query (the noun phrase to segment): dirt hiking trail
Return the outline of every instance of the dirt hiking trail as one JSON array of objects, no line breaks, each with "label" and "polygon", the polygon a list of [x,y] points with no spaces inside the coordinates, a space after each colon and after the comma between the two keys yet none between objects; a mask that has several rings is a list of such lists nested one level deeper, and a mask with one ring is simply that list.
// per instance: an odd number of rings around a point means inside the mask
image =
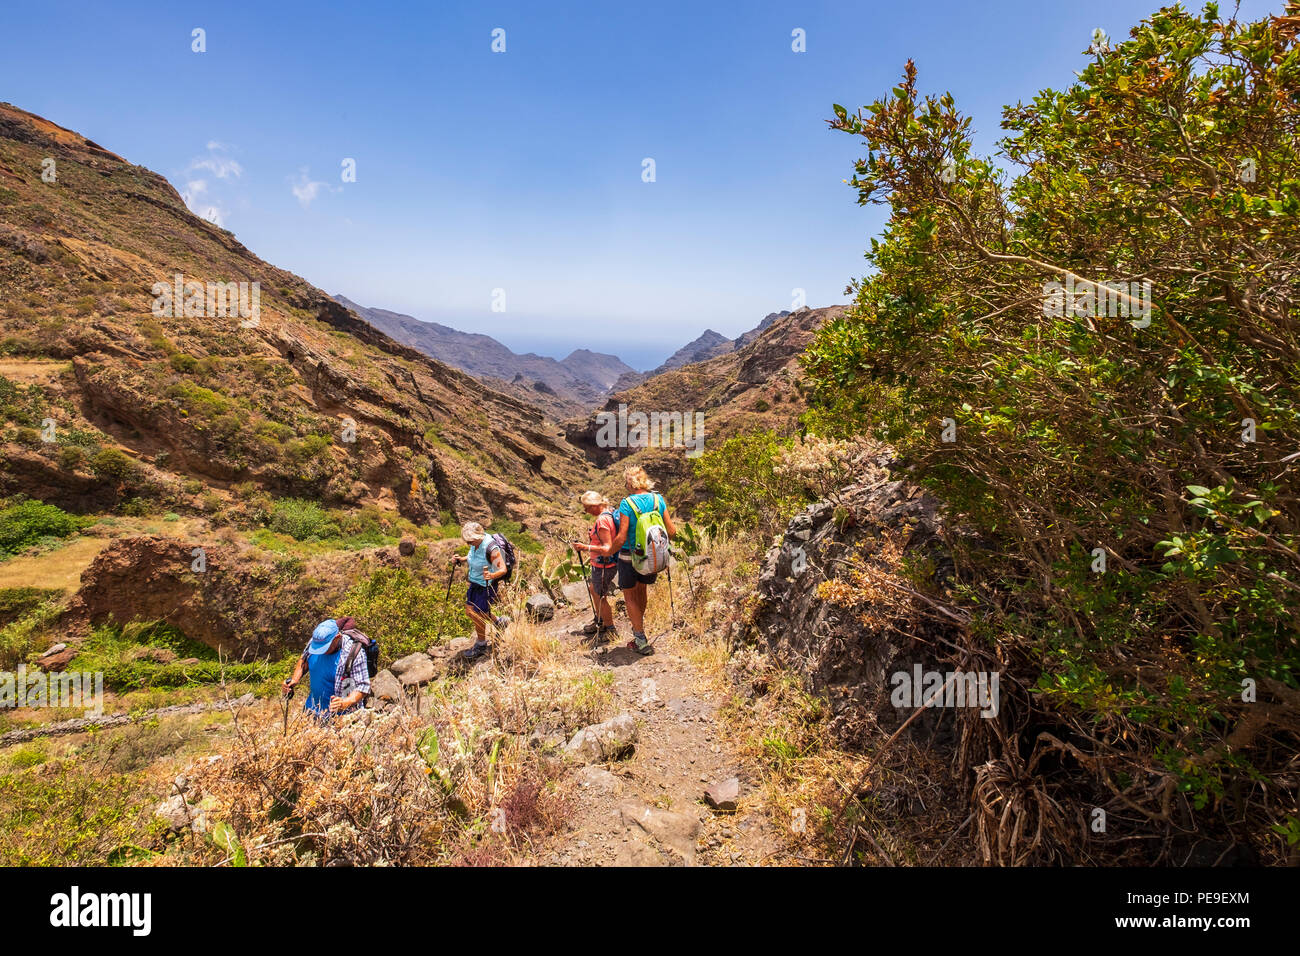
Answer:
[{"label": "dirt hiking trail", "polygon": [[[619,620],[620,639],[594,651],[584,643],[581,629],[590,619],[590,611],[565,609],[543,627],[576,658],[586,658],[591,668],[612,673],[613,714],[630,714],[638,724],[634,753],[620,760],[594,763],[572,770],[572,805],[568,829],[539,849],[538,865],[585,866],[757,865],[770,860],[781,845],[781,836],[763,814],[754,778],[721,728],[718,709],[724,702],[688,657],[690,637],[680,632],[663,632],[654,642],[654,655],[642,656],[624,645],[632,636],[627,620]],[[739,792],[734,813],[711,808],[705,800],[705,789],[731,779],[739,778]]]}]

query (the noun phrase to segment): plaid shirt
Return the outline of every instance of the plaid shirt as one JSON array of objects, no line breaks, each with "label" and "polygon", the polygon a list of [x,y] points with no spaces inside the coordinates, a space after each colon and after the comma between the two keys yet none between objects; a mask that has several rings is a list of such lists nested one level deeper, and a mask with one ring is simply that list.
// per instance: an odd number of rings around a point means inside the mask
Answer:
[{"label": "plaid shirt", "polygon": [[336,664],[335,681],[335,696],[346,697],[347,693],[340,693],[338,689],[344,686],[344,681],[350,677],[353,683],[352,690],[360,690],[367,694],[371,691],[365,649],[357,645],[357,653],[349,674],[347,665],[348,658],[356,642],[344,634]]}]

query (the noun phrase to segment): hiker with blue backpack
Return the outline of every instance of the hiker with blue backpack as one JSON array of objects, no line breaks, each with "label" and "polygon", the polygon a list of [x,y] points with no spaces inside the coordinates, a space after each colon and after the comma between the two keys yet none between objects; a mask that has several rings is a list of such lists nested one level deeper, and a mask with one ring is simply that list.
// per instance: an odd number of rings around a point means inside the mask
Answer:
[{"label": "hiker with blue backpack", "polygon": [[309,692],[303,709],[322,720],[359,710],[371,691],[370,677],[377,672],[378,645],[356,629],[353,617],[324,620],[315,628],[310,642],[298,660],[292,676],[283,682],[283,694],[289,698],[305,673],[309,678]]},{"label": "hiker with blue backpack", "polygon": [[623,592],[628,615],[633,631],[633,641],[626,645],[644,656],[654,652],[644,632],[644,618],[647,602],[647,585],[654,583],[659,572],[667,569],[670,540],[676,531],[663,496],[653,491],[654,484],[642,466],[634,466],[624,469],[624,480],[628,495],[621,502],[618,511],[619,524],[613,547],[618,548],[617,585]]},{"label": "hiker with blue backpack", "polygon": [[499,628],[506,626],[507,619],[492,615],[491,607],[498,601],[498,588],[500,581],[509,579],[514,563],[514,549],[502,535],[487,533],[481,524],[471,521],[462,526],[462,538],[469,547],[468,555],[453,556],[453,565],[464,562],[468,564],[469,585],[466,596],[466,610],[475,627],[476,643],[461,654],[467,660],[475,660],[487,653],[491,646],[486,637],[486,632],[489,621]]}]

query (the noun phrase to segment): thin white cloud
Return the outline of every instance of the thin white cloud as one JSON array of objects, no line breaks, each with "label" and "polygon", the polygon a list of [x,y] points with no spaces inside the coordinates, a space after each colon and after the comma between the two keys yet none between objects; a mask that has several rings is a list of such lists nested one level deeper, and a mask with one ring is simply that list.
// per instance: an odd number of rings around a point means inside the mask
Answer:
[{"label": "thin white cloud", "polygon": [[[232,151],[234,147],[214,139],[206,143],[207,154],[192,157],[185,171],[185,184],[181,194],[184,203],[194,214],[225,229],[228,217],[228,203],[237,197],[231,197],[229,187],[223,187],[222,180],[232,185],[242,176],[243,168],[239,162],[225,153]],[[203,171],[210,175],[194,175]]]},{"label": "thin white cloud", "polygon": [[231,177],[238,178],[242,173],[242,167],[236,160],[222,156],[211,155],[205,158],[199,158],[192,161],[189,168],[190,173],[197,170],[207,170],[220,179]]},{"label": "thin white cloud", "polygon": [[312,202],[319,196],[322,190],[335,191],[328,184],[322,181],[315,181],[311,179],[308,167],[301,167],[296,177],[290,180],[292,192],[304,209],[309,207]]}]

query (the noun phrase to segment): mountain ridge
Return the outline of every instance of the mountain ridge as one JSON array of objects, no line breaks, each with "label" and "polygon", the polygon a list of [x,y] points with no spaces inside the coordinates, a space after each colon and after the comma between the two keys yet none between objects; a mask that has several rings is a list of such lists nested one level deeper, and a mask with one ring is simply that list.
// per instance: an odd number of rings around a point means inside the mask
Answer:
[{"label": "mountain ridge", "polygon": [[568,417],[599,403],[623,373],[634,371],[618,357],[577,348],[562,360],[533,353],[517,353],[495,338],[484,333],[468,332],[394,311],[361,305],[339,293],[334,300],[389,336],[427,355],[464,371],[507,393],[540,405],[557,417]]},{"label": "mountain ridge", "polygon": [[[444,513],[458,519],[530,513],[554,486],[580,480],[585,467],[536,404],[487,385],[384,334],[302,278],[257,258],[228,231],[193,214],[167,179],[33,113],[0,103],[0,289],[0,349],[23,376],[39,365],[39,379],[0,382],[7,406],[1,441],[7,465],[0,492],[24,494],[80,511],[119,506],[133,496],[180,510],[247,510],[249,496],[310,498],[329,506],[371,506],[423,522]],[[231,314],[218,290],[241,283],[258,289],[251,316]],[[183,302],[160,307],[159,289],[169,290],[176,275],[189,279]],[[54,422],[53,442],[32,434],[46,420]],[[51,182],[41,176],[49,158],[58,172]]]}]

